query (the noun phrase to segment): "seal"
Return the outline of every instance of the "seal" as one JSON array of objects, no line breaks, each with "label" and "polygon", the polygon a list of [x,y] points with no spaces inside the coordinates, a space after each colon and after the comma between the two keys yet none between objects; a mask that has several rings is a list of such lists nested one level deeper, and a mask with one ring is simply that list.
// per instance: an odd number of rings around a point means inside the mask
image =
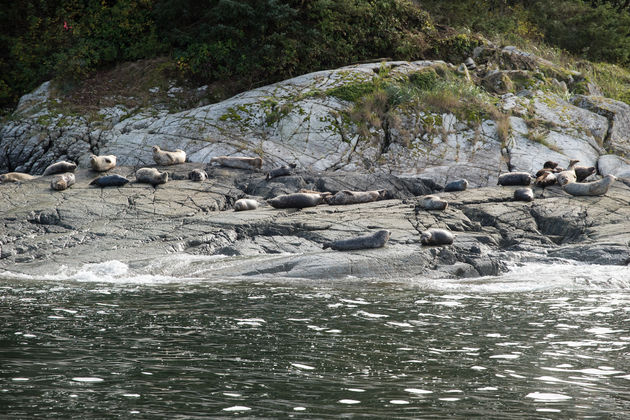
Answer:
[{"label": "seal", "polygon": [[74,172],[78,166],[73,162],[65,161],[61,161],[50,165],[44,170],[43,176],[63,173],[70,172]]},{"label": "seal", "polygon": [[172,151],[161,150],[159,146],[155,145],[151,147],[154,161],[159,165],[171,165],[184,163],[186,159],[186,154],[183,150],[179,149]]},{"label": "seal", "polygon": [[51,181],[51,188],[58,191],[64,190],[71,186],[75,184],[75,175],[70,172],[61,174],[54,176]]},{"label": "seal", "polygon": [[466,190],[469,184],[467,180],[465,179],[461,179],[447,183],[444,189],[445,192],[451,192],[462,191]]},{"label": "seal", "polygon": [[558,173],[556,176],[557,183],[562,186],[568,183],[576,182],[577,178],[574,168],[576,164],[580,160],[571,159],[568,168]]},{"label": "seal", "polygon": [[571,182],[562,186],[564,191],[574,196],[600,196],[605,194],[608,192],[609,188],[618,178],[613,175],[607,175],[599,181],[584,183]]},{"label": "seal", "polygon": [[500,175],[498,179],[498,185],[507,186],[526,186],[530,185],[532,178],[530,174],[526,172],[509,172]]},{"label": "seal", "polygon": [[281,195],[266,201],[274,208],[301,208],[317,206],[323,202],[325,194],[319,193],[315,194],[311,193],[294,193],[292,194]]},{"label": "seal", "polygon": [[329,205],[345,205],[363,203],[372,202],[384,198],[386,194],[386,190],[358,191],[342,190],[331,196],[324,198]]},{"label": "seal", "polygon": [[426,210],[444,210],[448,207],[448,203],[441,198],[435,195],[427,195],[422,198],[420,203],[421,207]]},{"label": "seal", "polygon": [[191,171],[190,171],[188,175],[189,179],[196,182],[200,182],[208,179],[208,177],[207,172],[201,169],[195,169]]},{"label": "seal", "polygon": [[108,171],[116,166],[117,160],[116,156],[112,155],[106,155],[102,156],[90,155],[90,163],[93,171],[100,172]]},{"label": "seal", "polygon": [[238,157],[222,156],[219,156],[211,158],[210,163],[215,163],[221,166],[240,169],[260,169],[262,166],[262,158],[258,157],[254,158],[248,157]]},{"label": "seal", "polygon": [[168,182],[168,173],[166,172],[161,173],[155,168],[141,168],[136,171],[136,182],[141,183],[148,183],[154,186]]},{"label": "seal", "polygon": [[241,211],[254,210],[258,208],[258,203],[256,200],[252,199],[238,199],[234,204],[234,211]]},{"label": "seal", "polygon": [[521,201],[530,202],[534,200],[534,196],[533,192],[531,188],[519,188],[514,191],[514,200],[517,201]]},{"label": "seal", "polygon": [[435,229],[429,229],[421,233],[421,243],[424,245],[434,246],[435,245],[449,245],[453,243],[455,236],[454,234],[447,230],[434,228]]},{"label": "seal", "polygon": [[591,167],[581,166],[575,166],[574,169],[576,176],[576,182],[582,182],[587,178],[592,175],[596,173],[596,168],[592,166]]},{"label": "seal", "polygon": [[0,175],[0,182],[2,183],[15,182],[28,181],[34,179],[38,178],[37,177],[26,173],[16,172],[11,172]]},{"label": "seal", "polygon": [[552,172],[545,172],[536,178],[535,185],[540,187],[543,188],[553,185],[556,183],[556,176],[557,175]]},{"label": "seal", "polygon": [[386,244],[390,236],[390,232],[387,230],[379,230],[373,234],[365,236],[349,239],[327,242],[323,244],[323,249],[332,248],[330,249],[342,251],[366,249],[381,248]]},{"label": "seal", "polygon": [[111,174],[113,175],[108,175],[97,178],[90,182],[90,185],[94,185],[101,188],[106,187],[119,187],[124,185],[130,182],[130,180],[123,176],[116,174]]},{"label": "seal", "polygon": [[290,163],[292,164],[282,166],[271,170],[266,174],[266,180],[269,180],[276,177],[291,175],[293,174],[293,170],[296,168],[297,164],[295,163]]}]

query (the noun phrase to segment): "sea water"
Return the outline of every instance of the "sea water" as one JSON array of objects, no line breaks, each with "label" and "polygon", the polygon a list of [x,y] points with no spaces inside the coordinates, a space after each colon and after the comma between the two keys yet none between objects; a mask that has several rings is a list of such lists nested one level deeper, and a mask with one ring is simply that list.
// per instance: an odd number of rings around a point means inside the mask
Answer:
[{"label": "sea water", "polygon": [[230,263],[229,259],[175,255],[167,261],[132,267],[118,261],[71,267],[36,276],[0,271],[0,417],[5,418],[288,418],[604,418],[630,418],[630,268],[570,264],[513,266],[507,275],[472,279],[377,278],[303,280],[274,276],[255,278],[212,278],[213,268]]}]

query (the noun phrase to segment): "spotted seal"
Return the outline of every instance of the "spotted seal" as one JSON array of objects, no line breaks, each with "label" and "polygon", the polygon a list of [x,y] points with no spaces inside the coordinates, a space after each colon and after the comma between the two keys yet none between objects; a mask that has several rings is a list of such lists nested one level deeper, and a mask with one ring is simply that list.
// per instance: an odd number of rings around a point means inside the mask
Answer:
[{"label": "spotted seal", "polygon": [[434,195],[427,195],[422,197],[420,204],[421,207],[426,210],[444,210],[448,207],[448,203],[438,196]]},{"label": "spotted seal", "polygon": [[249,157],[218,156],[211,158],[210,163],[215,163],[221,166],[240,169],[260,169],[262,166],[262,158],[258,157],[253,158]]},{"label": "spotted seal", "polygon": [[311,193],[293,193],[291,194],[281,195],[267,201],[273,208],[298,208],[313,207],[323,203],[325,195],[320,193],[315,194]]},{"label": "spotted seal", "polygon": [[51,189],[59,191],[64,190],[71,186],[75,184],[75,177],[74,173],[69,172],[67,173],[59,174],[54,176],[51,180]]},{"label": "spotted seal", "polygon": [[193,170],[189,172],[188,177],[190,180],[197,182],[201,182],[208,179],[208,177],[207,172],[201,169],[193,169]]},{"label": "spotted seal", "polygon": [[30,180],[35,179],[38,177],[26,173],[16,172],[11,172],[0,175],[0,182],[4,183],[13,182],[29,181]]},{"label": "spotted seal", "polygon": [[234,203],[234,211],[241,211],[254,210],[258,208],[258,203],[256,200],[252,199],[247,199],[243,198],[238,200]]},{"label": "spotted seal", "polygon": [[576,182],[577,178],[574,168],[579,161],[580,160],[572,159],[569,164],[568,168],[558,173],[556,176],[557,183],[562,186],[568,183]]},{"label": "spotted seal", "polygon": [[136,171],[136,182],[141,183],[148,183],[154,186],[168,182],[168,173],[166,172],[161,173],[155,168],[141,168]]},{"label": "spotted seal", "polygon": [[530,174],[526,172],[509,172],[500,175],[498,179],[498,185],[507,186],[527,186],[531,184],[532,178]]},{"label": "spotted seal", "polygon": [[432,228],[422,232],[421,237],[421,244],[431,246],[440,245],[449,245],[453,243],[455,235],[448,230],[436,228]]},{"label": "spotted seal", "polygon": [[530,202],[534,200],[534,196],[533,192],[531,188],[519,188],[514,191],[514,196],[513,196],[515,201],[521,201]]},{"label": "spotted seal", "polygon": [[331,196],[325,198],[326,202],[331,205],[345,205],[363,203],[372,202],[384,198],[386,194],[386,190],[358,191],[342,190]]},{"label": "spotted seal", "polygon": [[379,248],[383,247],[389,239],[391,233],[387,230],[380,230],[370,235],[349,239],[327,242],[323,244],[323,249],[332,248],[330,249],[341,251],[355,250]]},{"label": "spotted seal", "polygon": [[270,170],[266,175],[266,180],[268,180],[272,179],[276,177],[292,175],[297,165],[296,163],[292,163],[287,165],[286,165]]},{"label": "spotted seal", "polygon": [[130,182],[130,180],[123,176],[117,174],[108,175],[99,177],[90,182],[90,185],[94,185],[101,188],[106,187],[118,187],[123,186]]},{"label": "spotted seal", "polygon": [[469,184],[467,180],[465,179],[461,179],[447,183],[443,190],[446,192],[453,192],[462,191],[466,190]]},{"label": "spotted seal", "polygon": [[571,182],[564,185],[562,187],[564,191],[574,196],[600,196],[606,194],[609,188],[617,179],[614,175],[607,175],[599,181],[584,183]]},{"label": "spotted seal", "polygon": [[541,175],[536,178],[535,183],[536,186],[543,188],[553,185],[556,183],[556,175],[555,173],[546,171],[548,172],[543,172]]},{"label": "spotted seal", "polygon": [[74,172],[78,166],[73,162],[65,161],[61,161],[50,165],[44,170],[43,176],[63,173],[70,172]]},{"label": "spotted seal", "polygon": [[590,167],[583,166],[579,166],[575,165],[574,169],[576,176],[576,182],[582,182],[587,178],[592,175],[596,173],[596,168],[592,166]]},{"label": "spotted seal", "polygon": [[154,161],[159,165],[170,165],[181,164],[185,162],[186,158],[186,154],[182,149],[177,149],[174,151],[170,151],[162,150],[159,146],[155,145],[152,148],[152,153]]},{"label": "spotted seal", "polygon": [[90,158],[90,164],[93,171],[100,172],[108,171],[116,166],[117,160],[116,156],[112,155],[105,155],[101,156],[91,155]]}]

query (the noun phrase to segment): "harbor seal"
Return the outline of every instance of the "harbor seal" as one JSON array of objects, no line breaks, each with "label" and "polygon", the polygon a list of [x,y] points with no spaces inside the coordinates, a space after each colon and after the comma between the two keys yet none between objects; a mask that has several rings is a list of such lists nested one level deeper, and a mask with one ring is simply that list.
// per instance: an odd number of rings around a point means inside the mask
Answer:
[{"label": "harbor seal", "polygon": [[422,198],[420,203],[421,207],[426,210],[444,210],[448,207],[448,203],[441,198],[435,195],[427,195]]},{"label": "harbor seal", "polygon": [[557,175],[552,172],[545,172],[536,178],[535,185],[542,188],[546,188],[547,187],[555,184],[556,182],[556,176]]},{"label": "harbor seal", "polygon": [[100,172],[108,171],[116,166],[117,160],[116,156],[112,155],[106,155],[102,156],[90,155],[90,164],[93,171]]},{"label": "harbor seal", "polygon": [[151,147],[154,161],[159,165],[171,165],[184,163],[186,159],[186,154],[183,150],[179,149],[172,151],[161,150],[159,146],[155,145]]},{"label": "harbor seal", "polygon": [[0,175],[0,182],[2,183],[15,182],[28,181],[37,178],[37,177],[26,173],[16,172],[11,172]]},{"label": "harbor seal", "polygon": [[113,175],[108,175],[97,178],[90,182],[90,185],[94,185],[101,188],[106,187],[119,187],[125,185],[131,181],[123,176],[116,174],[111,174]]},{"label": "harbor seal", "polygon": [[331,196],[324,198],[329,205],[345,205],[363,203],[372,202],[384,198],[386,194],[386,190],[358,191],[342,190]]},{"label": "harbor seal", "polygon": [[141,183],[148,183],[154,186],[168,182],[168,173],[166,172],[161,173],[155,168],[141,168],[136,171],[136,182]]},{"label": "harbor seal", "polygon": [[453,243],[455,235],[449,231],[444,229],[433,228],[426,231],[422,232],[421,237],[421,244],[431,246],[440,245],[449,245]]},{"label": "harbor seal", "polygon": [[291,175],[293,174],[293,170],[296,168],[297,164],[295,163],[290,163],[292,164],[282,166],[271,170],[266,174],[266,180],[269,180],[276,177]]},{"label": "harbor seal", "polygon": [[191,171],[190,171],[188,175],[188,178],[193,181],[197,182],[201,182],[208,179],[208,177],[207,172],[201,169],[195,169]]},{"label": "harbor seal", "polygon": [[71,186],[75,184],[75,175],[70,172],[61,174],[54,176],[51,181],[51,188],[58,191],[64,190]]},{"label": "harbor seal", "polygon": [[234,211],[241,211],[254,210],[258,208],[258,203],[256,200],[252,199],[238,199],[234,204]]},{"label": "harbor seal", "polygon": [[210,163],[215,163],[222,166],[240,169],[260,169],[262,166],[262,158],[258,157],[253,158],[249,157],[238,157],[222,156],[219,156],[211,158]]},{"label": "harbor seal", "polygon": [[581,166],[575,166],[574,169],[576,176],[576,182],[582,182],[587,178],[592,175],[596,173],[596,168],[592,166],[591,167]]},{"label": "harbor seal", "polygon": [[557,183],[562,186],[568,183],[576,182],[577,178],[574,168],[576,164],[580,160],[571,159],[568,168],[558,173],[556,176]]},{"label": "harbor seal", "polygon": [[534,200],[534,196],[533,192],[531,188],[519,188],[514,191],[514,200],[517,201],[521,201],[530,202]]},{"label": "harbor seal", "polygon": [[607,175],[602,179],[598,181],[583,183],[571,182],[562,186],[564,191],[574,196],[600,196],[606,194],[609,188],[617,179],[614,175]]},{"label": "harbor seal", "polygon": [[381,248],[386,244],[390,236],[390,232],[387,230],[379,230],[373,234],[365,236],[349,239],[327,242],[323,244],[323,249],[332,248],[330,249],[342,251],[366,249]]},{"label": "harbor seal", "polygon": [[43,176],[63,173],[70,172],[74,172],[78,166],[73,162],[65,161],[61,161],[50,165],[44,170]]},{"label": "harbor seal", "polygon": [[445,192],[451,192],[462,191],[466,190],[469,184],[467,180],[465,179],[461,179],[447,183],[444,189]]},{"label": "harbor seal", "polygon": [[298,208],[298,209],[317,206],[323,202],[325,194],[317,193],[318,194],[308,193],[293,193],[291,194],[281,195],[267,201],[273,208]]},{"label": "harbor seal", "polygon": [[507,186],[527,186],[531,184],[532,178],[530,174],[526,172],[509,172],[500,175],[498,179],[498,185]]}]

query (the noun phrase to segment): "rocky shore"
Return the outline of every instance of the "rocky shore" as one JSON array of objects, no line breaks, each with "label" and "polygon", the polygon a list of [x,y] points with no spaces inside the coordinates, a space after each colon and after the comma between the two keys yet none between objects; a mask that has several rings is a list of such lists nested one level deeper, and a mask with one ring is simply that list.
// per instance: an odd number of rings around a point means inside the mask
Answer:
[{"label": "rocky shore", "polygon": [[[474,277],[499,274],[507,270],[506,263],[535,261],[553,263],[563,259],[595,264],[627,265],[630,257],[630,190],[623,182],[616,182],[604,197],[573,197],[556,187],[534,189],[535,200],[529,203],[512,201],[515,187],[493,187],[473,188],[460,192],[440,193],[440,186],[428,179],[349,173],[299,172],[267,181],[263,172],[224,168],[196,163],[159,168],[168,171],[172,181],[156,187],[133,182],[119,188],[97,188],[88,183],[100,174],[83,169],[76,171],[76,185],[62,192],[50,189],[50,176],[20,183],[0,184],[0,242],[1,246],[0,269],[14,273],[41,274],[58,272],[60,268],[117,260],[134,267],[146,266],[172,255],[216,256],[221,263],[206,267],[208,274],[220,278],[278,276],[300,278],[343,278],[349,276],[387,279],[420,276],[436,278]],[[391,192],[391,199],[362,204],[334,206],[325,204],[300,210],[271,208],[264,200],[302,188],[323,191],[385,189]],[[384,248],[344,252],[323,249],[322,244],[328,241],[362,236],[380,229],[388,229],[392,235]],[[434,227],[446,228],[457,235],[453,245],[437,247],[420,245],[421,232]],[[450,203],[445,211],[427,211],[420,208],[421,195],[435,193]],[[254,198],[262,204],[257,210],[237,212],[233,210],[234,201],[244,197]],[[188,171],[195,168],[207,169],[209,180],[201,182],[187,180]],[[133,179],[134,167],[118,167],[111,171]]]}]

